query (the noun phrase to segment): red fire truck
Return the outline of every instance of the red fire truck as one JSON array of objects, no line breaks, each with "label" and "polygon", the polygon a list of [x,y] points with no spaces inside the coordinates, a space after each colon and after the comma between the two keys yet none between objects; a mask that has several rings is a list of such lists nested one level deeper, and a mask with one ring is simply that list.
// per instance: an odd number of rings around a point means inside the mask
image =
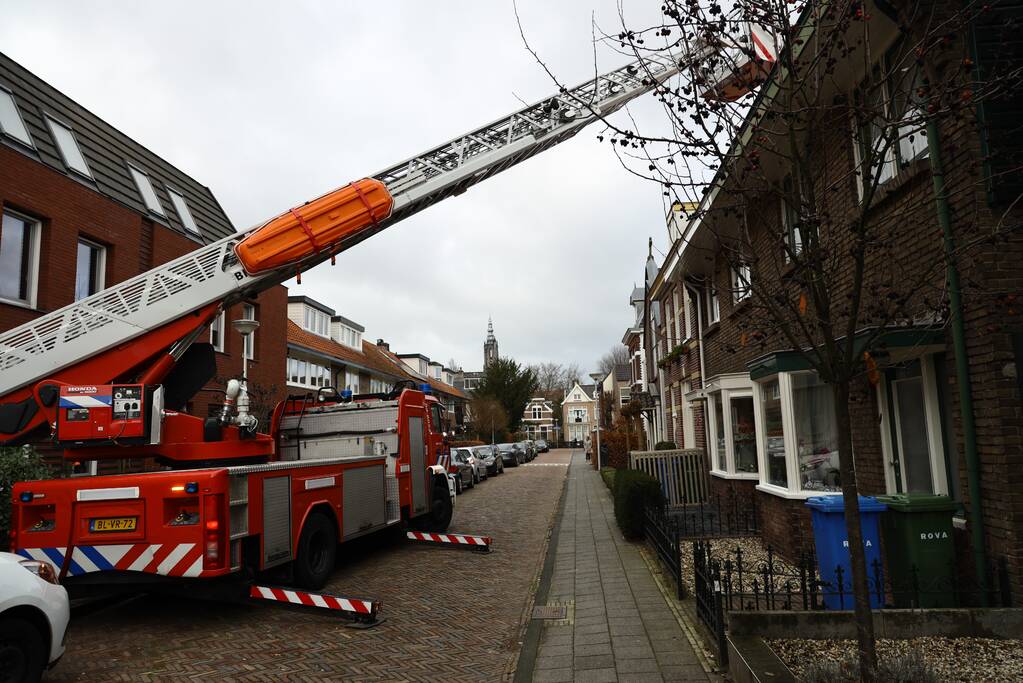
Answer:
[{"label": "red fire truck", "polygon": [[[424,531],[443,532],[451,520],[454,492],[444,467],[443,408],[425,387],[397,386],[387,394],[360,397],[323,390],[318,395],[290,399],[277,407],[264,430],[249,409],[245,376],[229,381],[224,411],[205,420],[181,411],[215,371],[213,348],[196,340],[222,310],[301,273],[383,229],[563,141],[643,93],[662,90],[665,79],[719,49],[700,45],[683,55],[653,55],[550,97],[412,158],[290,210],[256,228],[231,236],[0,335],[0,443],[56,442],[69,460],[153,457],[166,471],[21,483],[14,488],[10,546],[23,556],[53,563],[69,585],[165,580],[190,581],[288,568],[295,585],[321,587],[331,571],[339,543],[402,523]],[[243,335],[253,321],[234,321]],[[767,62],[770,56],[751,52],[747,58]],[[736,81],[749,88],[748,74]]]}]

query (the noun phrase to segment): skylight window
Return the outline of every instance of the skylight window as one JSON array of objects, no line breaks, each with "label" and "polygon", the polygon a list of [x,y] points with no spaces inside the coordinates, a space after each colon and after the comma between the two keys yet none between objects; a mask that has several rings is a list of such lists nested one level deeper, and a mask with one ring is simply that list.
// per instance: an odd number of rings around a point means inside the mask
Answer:
[{"label": "skylight window", "polygon": [[66,166],[70,169],[80,174],[92,178],[91,173],[71,128],[47,116],[46,120]]},{"label": "skylight window", "polygon": [[0,88],[0,131],[17,140],[27,145],[32,146],[31,139],[23,120],[11,93],[4,89]]},{"label": "skylight window", "polygon": [[148,210],[161,216],[166,215],[153,188],[148,175],[133,166],[129,165],[129,170],[136,184]]},{"label": "skylight window", "polygon": [[181,220],[183,225],[187,231],[197,235],[201,234],[196,222],[191,214],[184,196],[172,189],[168,188],[168,192],[173,205]]}]

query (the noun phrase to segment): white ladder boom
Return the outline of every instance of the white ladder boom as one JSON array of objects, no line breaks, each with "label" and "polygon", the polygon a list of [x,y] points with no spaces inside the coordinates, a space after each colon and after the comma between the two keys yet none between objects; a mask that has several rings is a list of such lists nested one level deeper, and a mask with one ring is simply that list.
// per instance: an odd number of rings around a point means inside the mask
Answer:
[{"label": "white ladder boom", "polygon": [[[667,54],[654,54],[560,93],[371,176],[384,183],[394,200],[391,216],[330,250],[313,254],[282,269],[249,275],[237,260],[233,247],[262,225],[222,239],[70,305],[0,334],[0,397],[38,381],[211,304],[229,305],[280,283],[393,224],[441,200],[454,195],[575,135],[585,126],[621,108],[630,100],[649,91],[679,71],[679,57]],[[688,54],[681,64],[684,69],[709,52],[702,48]]]}]

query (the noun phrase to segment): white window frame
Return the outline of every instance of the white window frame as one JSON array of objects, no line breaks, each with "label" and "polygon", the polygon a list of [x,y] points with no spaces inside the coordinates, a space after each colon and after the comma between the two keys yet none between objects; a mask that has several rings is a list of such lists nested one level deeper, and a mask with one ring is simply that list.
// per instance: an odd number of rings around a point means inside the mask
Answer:
[{"label": "white window frame", "polygon": [[186,231],[191,234],[197,236],[202,236],[201,231],[196,222],[190,210],[185,195],[169,186],[165,185],[173,207],[178,215],[181,222]]},{"label": "white window frame", "polygon": [[[751,279],[751,266],[747,263],[741,262],[730,268],[730,279],[732,287],[733,299],[733,304],[737,304],[747,300],[752,296]],[[744,284],[741,280],[745,280]]]},{"label": "white window frame", "polygon": [[[243,357],[248,360],[255,360],[256,338],[256,330],[247,335],[243,335]],[[242,318],[248,320],[257,320],[256,307],[252,304],[246,303],[242,305]]]},{"label": "white window frame", "polygon": [[302,328],[307,331],[322,337],[330,338],[330,328],[331,326],[330,315],[313,306],[305,305],[303,313]]},{"label": "white window frame", "polygon": [[709,278],[705,284],[703,289],[705,297],[707,314],[708,316],[707,322],[708,326],[720,322],[720,303],[717,290],[715,286],[712,278]]},{"label": "white window frame", "polygon": [[[166,213],[155,191],[155,187],[149,174],[138,166],[132,163],[128,162],[129,174],[134,182],[143,201],[143,204],[148,212],[166,219]],[[146,191],[147,187],[149,191],[148,195]],[[155,206],[150,203],[151,199]]]},{"label": "white window frame", "polygon": [[790,251],[800,255],[804,248],[802,231],[798,227],[800,208],[792,206],[788,199],[788,194],[793,192],[793,179],[788,175],[783,182],[784,193],[780,202],[781,210],[781,222],[784,233],[783,237],[788,249],[783,249],[783,255],[786,263],[791,262]]},{"label": "white window frame", "polygon": [[[933,493],[939,495],[950,495],[946,471],[944,436],[941,420],[937,381],[934,365],[934,354],[927,354],[919,358],[924,402],[926,427],[931,469],[931,483]],[[895,469],[895,450],[892,443],[892,425],[890,416],[893,412],[898,420],[897,405],[893,410],[889,409],[892,398],[888,390],[888,381],[880,381],[875,389],[881,413],[880,423],[882,451],[885,464],[886,492],[890,494],[899,493]],[[906,483],[905,460],[900,447],[899,469],[899,474],[905,490]]]},{"label": "white window frame", "polygon": [[345,370],[345,388],[350,390],[354,393],[359,393],[359,375],[357,371],[353,371],[346,367]]},{"label": "white window frame", "polygon": [[[51,115],[47,113],[44,117],[50,130],[55,145],[66,168],[70,171],[86,178],[93,179],[87,160],[84,155],[75,135],[72,127]],[[74,150],[82,160],[83,170],[72,165],[67,156],[68,151],[61,142],[61,138],[58,134],[58,129],[65,131],[70,136],[70,140],[74,146]]]},{"label": "white window frame", "polygon": [[[706,437],[709,454],[711,458],[711,475],[727,479],[746,479],[760,481],[760,464],[759,451],[757,458],[758,472],[736,472],[734,434],[731,416],[731,402],[733,398],[751,398],[754,403],[754,425],[758,446],[760,433],[758,430],[756,416],[756,398],[752,381],[747,373],[737,373],[710,378],[707,382]],[[726,466],[723,471],[719,466],[717,447],[717,415],[715,407],[717,403],[721,403]]]},{"label": "white window frame", "polygon": [[[210,330],[210,342],[213,346],[214,350],[221,353],[225,352],[226,345],[225,341],[226,321],[226,312],[222,310],[214,319],[211,323]],[[214,341],[214,329],[219,327],[219,341]]]},{"label": "white window frame", "polygon": [[[697,334],[695,316],[690,315],[691,301],[691,297],[688,287],[682,286],[682,298],[681,296],[682,305],[680,322],[679,327],[679,342],[691,340],[695,338]],[[682,337],[682,331],[684,328],[684,337]]]},{"label": "white window frame", "polygon": [[[897,129],[894,135],[898,138],[887,148],[884,159],[880,163],[885,170],[881,171],[877,183],[879,188],[895,179],[903,168],[918,159],[927,158],[929,154],[929,148],[924,127],[913,133],[923,140],[923,147],[907,159],[903,159],[906,144],[910,144],[903,132],[904,125],[900,125],[908,116],[904,113],[899,122],[895,123],[892,109],[895,105],[890,89],[890,80],[894,75],[889,72],[889,56],[896,44],[884,51],[871,68],[878,68],[881,74],[888,74],[880,84],[880,96],[884,112],[885,123],[891,122]],[[874,145],[871,132],[868,132],[868,139],[864,139],[864,130],[858,127],[855,116],[851,114],[853,137],[854,158],[857,171],[857,188],[859,200],[863,201],[866,179],[873,183],[874,169],[864,169],[863,145]],[[912,90],[912,83],[905,88],[908,93]],[[872,130],[872,124],[867,124],[868,130]],[[907,111],[912,108],[907,105]]]},{"label": "white window frame", "polygon": [[25,263],[26,271],[26,299],[15,299],[0,297],[0,302],[14,306],[25,308],[35,309],[37,304],[39,273],[39,265],[42,224],[40,220],[16,211],[3,207],[0,211],[0,221],[5,214],[26,222],[29,233],[28,239],[29,251]]},{"label": "white window frame", "polygon": [[[86,238],[79,237],[76,244],[76,264],[75,281],[77,289],[78,267],[78,261],[77,246],[83,244],[92,249],[97,250],[99,254],[96,265],[97,272],[96,293],[102,291],[105,287],[106,264],[107,254],[107,247],[103,245]],[[75,300],[78,301],[91,295],[79,298],[76,290],[75,295]]]},{"label": "white window frame", "polygon": [[[26,146],[34,149],[35,147],[26,124],[15,99],[12,91],[5,87],[0,86],[0,100],[6,98],[10,103],[12,111],[16,117],[21,129],[20,131],[11,131],[0,122],[0,132],[12,139]],[[18,134],[24,132],[24,137]]]},{"label": "white window frame", "polygon": [[[840,491],[802,490],[800,480],[798,450],[794,404],[792,396],[792,375],[801,374],[809,371],[780,372],[754,381],[754,405],[757,440],[757,452],[760,477],[756,489],[782,498],[802,500],[817,496],[842,495]],[[783,436],[786,464],[787,486],[783,487],[768,482],[768,469],[763,435],[765,434],[762,402],[764,385],[774,380],[778,380],[781,403]]]}]

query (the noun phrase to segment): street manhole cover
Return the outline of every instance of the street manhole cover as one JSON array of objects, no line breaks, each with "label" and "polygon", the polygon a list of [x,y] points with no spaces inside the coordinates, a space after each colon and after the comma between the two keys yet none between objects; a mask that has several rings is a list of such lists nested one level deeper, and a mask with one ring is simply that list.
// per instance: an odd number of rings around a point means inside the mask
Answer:
[{"label": "street manhole cover", "polygon": [[545,605],[543,606],[535,606],[532,615],[532,619],[543,619],[558,620],[567,618],[567,605]]}]

